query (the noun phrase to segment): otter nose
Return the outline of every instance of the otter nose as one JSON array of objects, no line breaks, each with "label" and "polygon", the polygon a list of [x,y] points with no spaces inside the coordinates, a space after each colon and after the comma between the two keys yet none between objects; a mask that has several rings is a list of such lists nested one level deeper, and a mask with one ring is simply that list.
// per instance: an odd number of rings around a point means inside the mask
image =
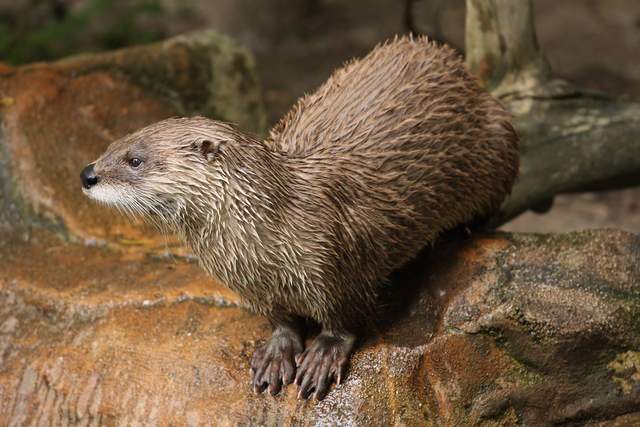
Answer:
[{"label": "otter nose", "polygon": [[93,186],[98,182],[98,178],[95,173],[94,168],[94,164],[92,163],[85,167],[82,171],[80,175],[83,187],[86,189],[90,189]]}]

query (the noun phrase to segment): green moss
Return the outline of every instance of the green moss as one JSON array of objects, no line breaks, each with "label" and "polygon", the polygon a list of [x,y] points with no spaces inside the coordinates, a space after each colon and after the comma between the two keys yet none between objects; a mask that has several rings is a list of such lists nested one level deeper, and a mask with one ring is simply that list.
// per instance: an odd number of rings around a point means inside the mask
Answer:
[{"label": "green moss", "polygon": [[543,375],[533,370],[512,355],[507,355],[510,357],[513,363],[513,367],[505,373],[505,378],[512,383],[527,387],[530,387],[545,383],[546,379]]},{"label": "green moss", "polygon": [[487,427],[501,427],[508,426],[521,425],[521,422],[516,411],[513,407],[510,407],[502,413],[497,417],[487,420],[482,420],[477,423],[478,426]]},{"label": "green moss", "polygon": [[[15,16],[7,16],[0,24],[0,50],[5,61],[16,64],[55,59],[80,51],[90,50],[95,51],[107,50],[135,44],[146,43],[167,37],[167,33],[158,25],[149,25],[149,21],[171,18],[160,0],[135,0],[121,3],[108,0],[88,0],[80,8],[73,8],[51,2],[27,2],[22,8],[15,11]],[[177,11],[183,16],[191,13],[183,7]]]},{"label": "green moss", "polygon": [[623,353],[619,353],[607,366],[612,372],[612,379],[619,387],[623,394],[628,394],[632,392],[634,388],[640,385],[640,352],[636,351],[628,351]]}]

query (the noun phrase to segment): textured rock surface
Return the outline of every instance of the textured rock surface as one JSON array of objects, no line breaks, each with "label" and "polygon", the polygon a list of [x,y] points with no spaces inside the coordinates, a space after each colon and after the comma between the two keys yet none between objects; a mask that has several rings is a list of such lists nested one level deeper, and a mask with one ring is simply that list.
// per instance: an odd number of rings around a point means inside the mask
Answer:
[{"label": "textured rock surface", "polygon": [[0,425],[182,425],[285,424],[528,425],[555,424],[632,425],[640,422],[640,237],[610,229],[557,236],[496,234],[446,241],[394,278],[395,284],[386,291],[384,317],[355,352],[347,381],[319,403],[298,401],[291,385],[281,396],[255,396],[250,392],[248,360],[256,345],[270,333],[267,322],[238,307],[238,298],[202,274],[182,248],[111,212],[92,205],[80,195],[78,171],[101,152],[112,138],[169,115],[200,112],[260,130],[263,120],[249,57],[212,34],[123,51],[19,68],[0,67],[0,311]]},{"label": "textured rock surface", "polygon": [[45,219],[73,235],[84,238],[133,241],[149,235],[111,212],[97,210],[78,189],[78,168],[97,158],[111,141],[143,126],[171,116],[201,114],[236,123],[243,128],[258,132],[264,131],[264,115],[251,57],[228,39],[210,32],[174,38],[158,44],[130,48],[105,54],[79,56],[48,64],[37,64],[16,68],[0,67],[0,119],[2,123],[0,138],[0,206],[18,205],[15,209],[23,217]]},{"label": "textured rock surface", "polygon": [[372,424],[457,425],[480,423],[491,425],[609,422],[621,426],[640,420],[640,237],[618,231],[597,231],[555,236],[496,234],[445,244],[395,278],[396,284],[381,330],[373,331],[354,356],[348,380],[320,403],[297,401],[292,385],[280,396],[254,396],[249,387],[248,358],[258,342],[269,334],[267,322],[232,305],[234,297],[201,275],[195,266],[182,260],[171,261],[64,242],[40,232],[5,242],[0,267],[0,416],[2,424],[25,425],[55,421],[83,424],[153,422],[158,425],[262,423],[272,425],[287,423],[362,425]]}]

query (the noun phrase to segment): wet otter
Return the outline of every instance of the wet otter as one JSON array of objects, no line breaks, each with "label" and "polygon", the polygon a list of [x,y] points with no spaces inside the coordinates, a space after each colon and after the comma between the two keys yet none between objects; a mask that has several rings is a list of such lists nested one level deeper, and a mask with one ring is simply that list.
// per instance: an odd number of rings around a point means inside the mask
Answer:
[{"label": "wet otter", "polygon": [[[203,268],[242,296],[252,310],[269,318],[274,328],[272,337],[254,353],[251,363],[254,390],[277,393],[285,383],[297,382],[300,396],[322,398],[333,381],[341,382],[360,326],[375,314],[377,290],[382,281],[445,231],[496,209],[512,187],[518,168],[517,137],[503,108],[488,94],[481,90],[452,50],[420,38],[401,37],[379,46],[363,59],[346,64],[313,94],[301,99],[264,142],[227,124],[204,118],[175,118],[156,123],[112,143],[104,154],[80,174],[86,195],[135,215],[145,216],[168,232],[176,232],[198,256]],[[301,319],[313,319],[323,329],[306,350],[303,346]]]}]

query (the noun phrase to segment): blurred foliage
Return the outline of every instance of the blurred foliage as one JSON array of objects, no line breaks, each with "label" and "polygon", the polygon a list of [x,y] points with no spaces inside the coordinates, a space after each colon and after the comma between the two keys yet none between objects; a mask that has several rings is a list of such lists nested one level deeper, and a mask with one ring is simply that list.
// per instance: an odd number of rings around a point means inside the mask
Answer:
[{"label": "blurred foliage", "polygon": [[111,49],[158,40],[166,36],[167,28],[162,22],[178,14],[185,18],[190,12],[185,6],[168,12],[160,0],[131,0],[127,1],[109,0],[83,0],[79,1],[51,0],[26,0],[0,10],[0,61],[16,64],[37,61],[51,60],[82,51],[93,51]]}]

